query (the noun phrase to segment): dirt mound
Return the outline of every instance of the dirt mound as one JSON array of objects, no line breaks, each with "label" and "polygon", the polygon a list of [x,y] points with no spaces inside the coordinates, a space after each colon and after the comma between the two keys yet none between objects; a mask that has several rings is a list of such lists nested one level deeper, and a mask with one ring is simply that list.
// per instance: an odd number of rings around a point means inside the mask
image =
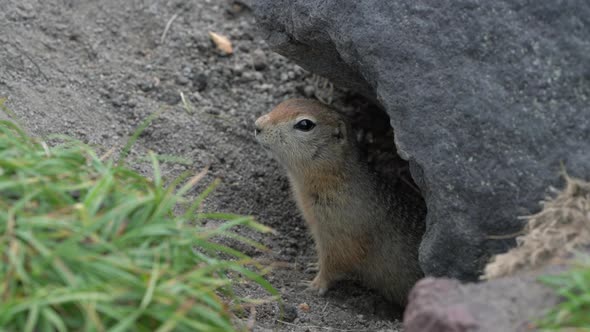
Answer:
[{"label": "dirt mound", "polygon": [[549,263],[569,256],[582,247],[590,244],[590,183],[565,175],[566,187],[554,198],[548,198],[542,202],[543,210],[537,214],[527,217],[528,221],[524,231],[524,235],[517,238],[517,247],[506,253],[495,256],[490,263],[486,266],[484,278],[490,279],[513,274],[518,271],[537,269]]}]

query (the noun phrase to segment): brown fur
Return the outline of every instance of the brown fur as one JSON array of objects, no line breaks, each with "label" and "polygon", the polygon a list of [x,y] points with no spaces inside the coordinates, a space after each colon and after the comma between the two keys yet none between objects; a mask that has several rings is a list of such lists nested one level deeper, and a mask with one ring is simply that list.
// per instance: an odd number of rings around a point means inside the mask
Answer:
[{"label": "brown fur", "polygon": [[277,105],[269,115],[269,124],[276,124],[286,120],[293,119],[302,114],[309,114],[326,120],[329,122],[334,123],[336,119],[332,114],[324,112],[325,107],[321,104],[312,100],[300,99],[290,99],[278,105]]},{"label": "brown fur", "polygon": [[[423,275],[418,263],[418,249],[424,230],[424,203],[420,197],[394,191],[369,170],[366,161],[361,160],[357,142],[353,136],[348,121],[343,115],[315,101],[299,99],[293,99],[281,103],[270,113],[256,120],[257,138],[262,145],[269,149],[287,170],[296,201],[310,229],[316,244],[319,261],[319,273],[310,285],[322,295],[337,280],[347,276],[357,276],[369,286],[378,289],[388,298],[400,304],[405,304],[407,294],[413,285]],[[302,118],[313,120],[317,126],[309,132],[296,131],[293,125]]]}]

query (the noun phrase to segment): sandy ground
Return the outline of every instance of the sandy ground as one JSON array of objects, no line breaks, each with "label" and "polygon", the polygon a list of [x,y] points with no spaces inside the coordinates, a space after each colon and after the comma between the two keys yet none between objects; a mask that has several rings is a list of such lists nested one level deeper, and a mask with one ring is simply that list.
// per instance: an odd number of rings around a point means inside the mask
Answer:
[{"label": "sandy ground", "polygon": [[[193,195],[215,178],[221,178],[223,182],[207,202],[207,210],[249,214],[278,232],[273,235],[250,235],[270,248],[269,252],[260,252],[245,246],[238,247],[248,254],[273,264],[275,268],[267,277],[281,293],[286,307],[285,315],[281,318],[277,304],[262,305],[256,310],[255,331],[398,331],[400,311],[372,292],[352,282],[342,282],[324,298],[308,292],[302,282],[311,280],[314,274],[306,266],[315,260],[312,242],[290,196],[287,179],[275,161],[269,158],[253,139],[253,121],[285,98],[312,96],[315,90],[311,75],[284,58],[270,51],[257,32],[254,18],[246,7],[222,0],[167,1],[147,0],[116,1],[112,0],[0,0],[0,97],[8,97],[7,105],[31,133],[42,136],[55,133],[71,135],[91,144],[103,151],[124,145],[128,136],[148,114],[158,111],[163,112],[141,136],[131,160],[150,150],[160,154],[182,157],[188,162],[181,164],[165,164],[164,174],[170,177],[186,170],[198,171],[210,165],[209,176]],[[224,57],[213,47],[208,35],[209,30],[228,36],[233,41],[234,55]],[[355,96],[338,91],[335,102],[352,113],[367,109],[366,103]],[[244,286],[240,293],[251,298],[262,298],[268,295],[257,288]],[[188,104],[181,102],[181,92]]]}]

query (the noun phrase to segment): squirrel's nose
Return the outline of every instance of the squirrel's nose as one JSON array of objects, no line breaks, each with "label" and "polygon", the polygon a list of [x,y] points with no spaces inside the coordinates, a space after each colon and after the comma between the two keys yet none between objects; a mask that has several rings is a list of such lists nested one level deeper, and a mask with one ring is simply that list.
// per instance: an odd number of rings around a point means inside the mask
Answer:
[{"label": "squirrel's nose", "polygon": [[263,129],[263,123],[267,120],[268,116],[266,115],[264,115],[257,119],[255,123],[255,136],[261,133]]}]

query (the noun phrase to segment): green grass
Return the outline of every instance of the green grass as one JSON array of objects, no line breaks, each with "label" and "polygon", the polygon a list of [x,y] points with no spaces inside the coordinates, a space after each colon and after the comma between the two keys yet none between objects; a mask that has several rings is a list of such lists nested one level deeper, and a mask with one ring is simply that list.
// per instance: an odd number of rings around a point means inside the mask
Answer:
[{"label": "green grass", "polygon": [[[216,182],[192,201],[185,196],[203,176],[204,171],[194,176],[186,174],[166,185],[160,174],[158,156],[150,155],[154,175],[149,179],[126,167],[123,162],[144,123],[132,138],[118,161],[104,161],[89,147],[73,140],[65,140],[53,147],[30,137],[11,121],[0,121],[0,331],[236,331],[234,315],[246,300],[238,298],[232,292],[233,284],[243,282],[256,282],[275,297],[276,291],[260,275],[265,272],[248,257],[240,252],[212,241],[212,237],[226,236],[257,246],[254,242],[235,233],[233,229],[239,224],[263,232],[270,231],[249,217],[228,214],[200,212],[202,203]],[[204,219],[226,220],[217,228],[199,227]]]},{"label": "green grass", "polygon": [[541,281],[553,288],[558,295],[562,297],[562,301],[546,315],[543,319],[539,321],[538,326],[546,330],[559,330],[565,328],[574,328],[583,329],[586,331],[590,331],[590,257],[584,257],[578,266],[567,272],[553,276],[546,276],[541,278]]}]

